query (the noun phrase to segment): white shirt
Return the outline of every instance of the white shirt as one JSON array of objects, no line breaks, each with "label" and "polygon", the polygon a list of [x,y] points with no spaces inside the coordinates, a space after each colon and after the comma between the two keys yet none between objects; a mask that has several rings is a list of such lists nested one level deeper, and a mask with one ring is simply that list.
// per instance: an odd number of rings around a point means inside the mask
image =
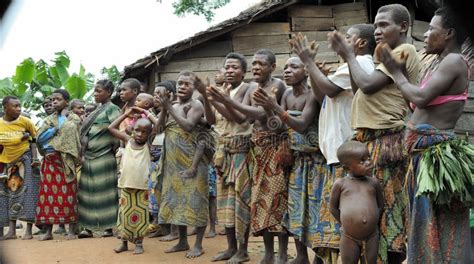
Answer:
[{"label": "white shirt", "polygon": [[[354,96],[351,85],[348,63],[345,63],[339,67],[333,75],[328,76],[329,80],[344,90],[333,98],[325,96],[321,109],[319,119],[319,144],[321,151],[325,157],[328,165],[338,163],[337,150],[343,143],[352,137],[353,132],[351,128],[351,110],[352,100]],[[361,56],[357,56],[356,58],[363,70],[369,74],[373,72],[375,68],[373,60],[371,55],[363,55]]]}]

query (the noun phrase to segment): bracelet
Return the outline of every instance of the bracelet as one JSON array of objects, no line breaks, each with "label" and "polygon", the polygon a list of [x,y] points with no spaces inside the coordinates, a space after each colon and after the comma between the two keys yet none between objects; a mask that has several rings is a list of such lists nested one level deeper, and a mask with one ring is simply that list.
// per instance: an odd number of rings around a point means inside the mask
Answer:
[{"label": "bracelet", "polygon": [[289,116],[288,112],[284,111],[285,112],[282,112],[279,116],[282,121],[286,123],[288,121],[289,117]]},{"label": "bracelet", "polygon": [[149,111],[147,115],[146,114],[147,118],[151,117],[149,116],[152,115],[151,111],[150,113]]}]

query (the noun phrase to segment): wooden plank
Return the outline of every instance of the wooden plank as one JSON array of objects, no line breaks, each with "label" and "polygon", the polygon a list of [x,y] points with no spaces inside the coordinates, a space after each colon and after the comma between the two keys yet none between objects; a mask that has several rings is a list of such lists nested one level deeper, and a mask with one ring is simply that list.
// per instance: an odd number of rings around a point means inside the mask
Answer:
[{"label": "wooden plank", "polygon": [[424,39],[424,33],[428,30],[429,26],[429,23],[424,21],[416,20],[414,20],[412,28],[412,32],[411,34],[413,38],[419,41],[423,41]]},{"label": "wooden plank", "polygon": [[242,27],[234,31],[232,34],[235,37],[245,36],[266,35],[278,35],[289,34],[290,30],[290,26],[289,23],[252,23],[250,24]]},{"label": "wooden plank", "polygon": [[[466,113],[474,113],[474,99],[468,99],[465,104],[464,107],[464,108],[463,112]],[[473,126],[474,128],[474,124],[472,124]]]},{"label": "wooden plank", "polygon": [[463,113],[459,119],[457,123],[455,128],[458,129],[466,131],[472,131],[474,134],[474,113]]},{"label": "wooden plank", "polygon": [[[327,41],[327,34],[331,32],[333,31],[306,31],[301,33],[306,36],[309,42],[314,40],[318,42],[321,41]],[[291,34],[295,34],[295,35],[299,32],[291,32]]]},{"label": "wooden plank", "polygon": [[334,22],[333,18],[301,18],[296,17],[292,18],[292,31],[314,31],[329,30],[333,30],[334,28]]},{"label": "wooden plank", "polygon": [[319,53],[319,51],[315,58],[316,61],[320,61],[321,62],[325,61],[327,63],[337,63],[339,62],[339,58],[335,52],[329,52]]},{"label": "wooden plank", "polygon": [[207,58],[192,59],[178,60],[173,60],[169,62],[170,63],[159,68],[159,72],[176,72],[178,73],[183,70],[200,71],[216,71],[222,67],[224,57],[211,57]]},{"label": "wooden plank", "polygon": [[[178,76],[179,72],[175,72],[171,73],[161,73],[159,74],[160,78],[161,81],[168,80],[172,80],[176,81]],[[196,75],[202,79],[204,79],[207,77],[211,80],[213,80],[214,76],[216,73],[216,71],[205,71],[203,72],[194,72]]]},{"label": "wooden plank", "polygon": [[333,13],[332,6],[325,6],[305,5],[294,5],[296,6],[291,6],[289,9],[289,16],[292,17],[333,17]]},{"label": "wooden plank", "polygon": [[347,18],[343,18],[336,20],[334,20],[335,27],[338,28],[345,26],[348,26],[356,24],[363,24],[368,23],[367,17],[351,17]]},{"label": "wooden plank", "polygon": [[289,37],[288,33],[287,35],[280,35],[258,36],[253,36],[233,37],[233,51],[241,53],[245,55],[252,55],[258,50],[264,48],[270,49],[275,53],[289,53],[289,45],[288,43]]},{"label": "wooden plank", "polygon": [[469,83],[468,92],[468,98],[473,99],[474,99],[474,82],[472,79]]},{"label": "wooden plank", "polygon": [[333,7],[333,13],[343,12],[347,11],[358,10],[365,10],[365,6],[364,2],[354,2],[350,3],[347,3],[335,5],[331,6]]},{"label": "wooden plank", "polygon": [[178,60],[196,58],[214,57],[225,56],[230,52],[232,52],[232,41],[216,41],[214,42],[210,41],[195,47],[186,50],[173,55],[171,60]]},{"label": "wooden plank", "polygon": [[336,20],[340,20],[346,18],[352,18],[365,17],[363,18],[367,19],[367,11],[364,9],[360,9],[362,10],[355,10],[340,12],[334,13],[334,19]]}]

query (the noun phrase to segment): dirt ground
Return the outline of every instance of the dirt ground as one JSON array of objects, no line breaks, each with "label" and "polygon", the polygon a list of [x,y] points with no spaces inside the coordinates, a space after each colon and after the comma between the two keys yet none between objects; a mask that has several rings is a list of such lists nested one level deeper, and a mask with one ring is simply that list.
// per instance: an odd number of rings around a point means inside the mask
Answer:
[{"label": "dirt ground", "polygon": [[[20,236],[23,235],[24,229],[18,229],[17,234],[19,238],[15,240],[0,241],[0,254],[3,258],[3,263],[0,261],[1,264],[32,263],[132,263],[170,263],[174,264],[197,263],[225,263],[223,262],[211,262],[210,259],[217,253],[225,249],[227,244],[225,236],[217,236],[214,238],[204,238],[203,245],[206,253],[199,258],[192,260],[185,259],[185,252],[165,254],[164,250],[173,245],[177,241],[167,242],[161,242],[156,238],[145,238],[144,243],[145,254],[139,255],[133,255],[132,253],[134,246],[129,244],[129,251],[117,254],[113,250],[121,241],[114,237],[104,238],[92,238],[86,239],[66,240],[64,236],[60,235],[55,235],[54,240],[48,241],[37,241],[36,237],[32,240],[21,240]],[[249,244],[249,250],[251,261],[246,263],[257,263],[263,255],[263,245],[261,237],[257,238],[251,237]],[[294,243],[290,237],[289,252],[290,259],[295,257]],[[189,242],[192,246],[196,236],[189,236]],[[279,248],[275,243],[275,249]],[[310,253],[310,257],[315,256]]]}]

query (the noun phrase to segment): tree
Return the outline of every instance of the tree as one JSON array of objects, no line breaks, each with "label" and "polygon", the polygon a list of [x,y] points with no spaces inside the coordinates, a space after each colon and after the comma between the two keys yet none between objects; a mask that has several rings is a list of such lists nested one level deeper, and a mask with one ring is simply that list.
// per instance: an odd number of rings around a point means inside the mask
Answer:
[{"label": "tree", "polygon": [[55,57],[50,65],[43,60],[35,62],[32,58],[28,58],[22,61],[16,68],[15,74],[10,78],[6,78],[0,81],[0,98],[9,95],[17,96],[21,101],[26,112],[37,111],[41,108],[41,104],[47,96],[51,95],[54,90],[60,88],[65,88],[70,94],[72,98],[83,99],[84,95],[93,88],[94,80],[94,75],[86,72],[83,66],[81,65],[79,73],[74,73],[70,74],[68,70],[70,63],[69,57],[65,51],[55,53]]},{"label": "tree", "polygon": [[220,8],[224,6],[230,2],[230,0],[179,0],[173,3],[172,5],[175,10],[175,14],[179,16],[183,16],[188,13],[196,15],[203,15],[209,23],[211,22],[215,14],[214,14],[213,10]]}]

